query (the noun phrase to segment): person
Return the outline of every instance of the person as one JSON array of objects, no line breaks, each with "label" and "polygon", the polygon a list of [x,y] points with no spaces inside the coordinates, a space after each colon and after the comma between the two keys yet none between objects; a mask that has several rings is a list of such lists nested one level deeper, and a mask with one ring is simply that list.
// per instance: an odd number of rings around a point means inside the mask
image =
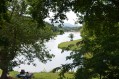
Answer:
[{"label": "person", "polygon": [[27,79],[31,79],[31,78],[33,75],[33,73],[26,72],[26,75]]},{"label": "person", "polygon": [[31,78],[30,77],[30,73],[28,72],[26,72],[26,75],[27,79]]},{"label": "person", "polygon": [[17,78],[20,78],[27,79],[26,76],[25,70],[22,69],[20,72],[21,73],[17,75]]},{"label": "person", "polygon": [[26,70],[21,70],[20,74],[17,75],[17,78],[28,79],[32,79],[30,78],[34,75],[32,73],[26,72],[24,71]]}]

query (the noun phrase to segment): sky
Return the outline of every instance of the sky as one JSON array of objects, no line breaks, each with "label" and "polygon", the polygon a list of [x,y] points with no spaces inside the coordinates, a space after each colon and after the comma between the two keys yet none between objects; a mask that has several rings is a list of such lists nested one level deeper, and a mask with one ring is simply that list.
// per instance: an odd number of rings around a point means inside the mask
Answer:
[{"label": "sky", "polygon": [[[71,11],[67,13],[66,12],[66,17],[67,15],[68,20],[64,20],[64,26],[68,26],[72,27],[77,26],[81,26],[81,24],[75,24],[75,22],[77,19],[77,17],[75,13]],[[49,19],[51,18],[46,18],[45,21],[51,23]],[[54,13],[50,12],[50,17],[53,18],[51,17],[55,14]],[[57,24],[56,23],[56,25],[57,25]]]}]

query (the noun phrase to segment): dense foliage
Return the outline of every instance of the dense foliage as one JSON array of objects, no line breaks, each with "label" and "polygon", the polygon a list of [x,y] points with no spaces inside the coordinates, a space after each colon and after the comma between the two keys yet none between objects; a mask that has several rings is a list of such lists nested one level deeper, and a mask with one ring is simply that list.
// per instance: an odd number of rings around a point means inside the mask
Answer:
[{"label": "dense foliage", "polygon": [[79,27],[71,27],[63,26],[65,27],[61,27],[63,28],[65,32],[79,32],[81,28],[81,26]]},{"label": "dense foliage", "polygon": [[[31,18],[36,21],[37,26],[39,26],[39,27],[43,24],[42,29],[44,25],[44,19],[49,16],[50,11],[55,13],[54,18],[50,18],[52,22],[59,22],[63,23],[63,19],[67,19],[65,13],[71,10],[74,11],[79,19],[80,20],[76,22],[82,23],[83,25],[81,34],[82,38],[79,51],[73,52],[72,52],[70,57],[67,58],[71,59],[72,58],[74,60],[72,64],[63,65],[62,67],[63,71],[64,72],[73,67],[74,67],[78,66],[78,70],[76,75],[76,79],[81,76],[82,78],[83,79],[85,78],[89,79],[93,77],[100,77],[100,79],[118,79],[119,77],[119,63],[118,65],[119,59],[119,32],[119,14],[118,16],[119,10],[119,1],[117,0],[21,0],[23,1],[15,0],[2,0],[0,4],[0,29],[7,28],[11,25],[17,26],[16,22],[15,22],[18,18],[15,21],[11,16],[17,17],[15,15],[23,16],[25,13],[29,13],[30,16],[31,14]],[[0,36],[1,40],[1,46],[4,50],[5,54],[10,54],[9,50],[14,49],[13,52],[16,51],[16,46],[16,44],[12,43],[11,45],[11,41],[16,42],[12,40],[11,39],[10,35],[6,37],[1,33],[2,36]],[[83,54],[90,53],[92,56],[90,58],[86,58]],[[8,28],[3,33],[9,34],[7,33],[10,31],[11,33],[8,33],[12,34],[12,30],[11,32]],[[26,43],[25,41],[25,44],[34,43],[30,42],[32,40],[30,40]],[[13,32],[13,34],[16,34],[15,31],[14,29]],[[3,51],[0,51],[0,54],[2,54]],[[40,57],[42,58],[43,57],[44,59],[44,56]],[[25,32],[26,34],[26,31],[22,31]],[[12,36],[15,38],[17,37]],[[14,47],[15,47],[15,48],[11,48]]]},{"label": "dense foliage", "polygon": [[[45,63],[48,60],[52,60],[50,59],[54,56],[51,54],[49,54],[49,52],[46,48],[44,44],[44,42],[48,41],[54,34],[52,30],[51,29],[52,27],[47,25],[46,27],[44,23],[42,18],[38,17],[36,18],[32,18],[35,16],[29,16],[31,15],[30,11],[32,12],[31,10],[27,10],[29,5],[29,3],[25,0],[3,0],[1,1],[0,2],[0,69],[2,69],[2,72],[1,79],[7,79],[7,73],[12,70],[12,68],[20,64],[22,64],[26,63],[35,65],[36,64],[32,63],[34,60],[34,58],[38,58],[41,62]],[[19,59],[19,56],[22,56],[20,55],[24,56],[24,59]],[[42,19],[42,20],[39,21],[38,19]],[[43,27],[44,25],[45,27]]]},{"label": "dense foliage", "polygon": [[[57,14],[60,18],[62,14],[66,14],[64,13],[69,10],[73,10],[77,15],[79,18],[79,23],[82,23],[83,25],[81,33],[82,39],[79,51],[74,52],[74,53],[72,52],[70,57],[68,58],[71,59],[71,58],[74,60],[72,64],[64,65],[61,67],[66,71],[73,67],[78,66],[79,68],[76,75],[76,79],[82,77],[82,79],[89,79],[93,77],[98,77],[101,79],[118,79],[119,77],[119,63],[118,65],[119,58],[118,60],[119,54],[119,14],[118,16],[119,10],[119,1],[117,0],[59,0],[61,1],[55,0],[50,0],[51,2],[55,4],[51,4],[55,7],[58,13]],[[87,58],[83,55],[90,53],[92,57],[88,58]],[[54,8],[53,9],[54,11]],[[84,76],[85,75],[87,76]]]}]

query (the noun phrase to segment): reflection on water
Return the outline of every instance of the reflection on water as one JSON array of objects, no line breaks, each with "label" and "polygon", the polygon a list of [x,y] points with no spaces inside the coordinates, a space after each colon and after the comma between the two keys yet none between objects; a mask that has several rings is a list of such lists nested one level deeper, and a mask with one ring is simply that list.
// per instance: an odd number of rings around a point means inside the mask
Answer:
[{"label": "reflection on water", "polygon": [[78,32],[67,32],[62,35],[56,35],[58,36],[53,39],[48,41],[50,42],[46,43],[46,47],[50,50],[52,50],[49,52],[55,55],[55,57],[51,60],[53,61],[49,61],[45,64],[42,63],[37,60],[37,58],[34,62],[38,65],[35,67],[31,65],[20,65],[20,67],[13,68],[15,69],[13,70],[20,71],[22,69],[26,70],[24,71],[35,72],[46,71],[50,71],[54,68],[60,66],[61,66],[61,64],[71,63],[73,61],[71,60],[67,60],[66,62],[66,56],[69,56],[70,53],[68,51],[64,51],[64,53],[61,53],[62,50],[60,49],[58,49],[58,44],[62,42],[69,41],[70,41],[70,38],[68,37],[70,33],[73,33],[74,35],[74,41],[76,39],[80,39],[81,37],[80,38],[80,33]]}]

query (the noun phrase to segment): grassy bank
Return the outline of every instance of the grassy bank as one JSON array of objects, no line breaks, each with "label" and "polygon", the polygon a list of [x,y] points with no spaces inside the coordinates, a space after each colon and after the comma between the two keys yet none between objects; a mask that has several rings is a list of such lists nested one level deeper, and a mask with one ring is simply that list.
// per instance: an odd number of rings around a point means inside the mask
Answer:
[{"label": "grassy bank", "polygon": [[80,49],[78,48],[80,47],[75,44],[81,41],[80,39],[77,40],[71,41],[63,42],[58,45],[58,48],[65,50],[69,50],[74,51]]},{"label": "grassy bank", "polygon": [[[33,79],[59,79],[59,73],[55,73],[46,72],[42,73],[35,73],[34,76],[35,78]],[[66,78],[63,79],[73,79],[73,74],[69,74],[67,73],[65,74]]]},{"label": "grassy bank", "polygon": [[[36,72],[38,73],[34,73],[34,77],[31,79],[59,79],[59,73],[45,72],[38,72],[40,73]],[[19,79],[15,77],[17,76],[16,75],[20,73],[16,71],[12,71],[11,73],[10,71],[10,76],[11,76],[15,79]],[[67,73],[65,74],[66,78],[63,79],[73,79],[74,77],[73,78],[73,73],[71,74],[72,73]],[[1,71],[0,69],[0,73],[1,75]]]}]

